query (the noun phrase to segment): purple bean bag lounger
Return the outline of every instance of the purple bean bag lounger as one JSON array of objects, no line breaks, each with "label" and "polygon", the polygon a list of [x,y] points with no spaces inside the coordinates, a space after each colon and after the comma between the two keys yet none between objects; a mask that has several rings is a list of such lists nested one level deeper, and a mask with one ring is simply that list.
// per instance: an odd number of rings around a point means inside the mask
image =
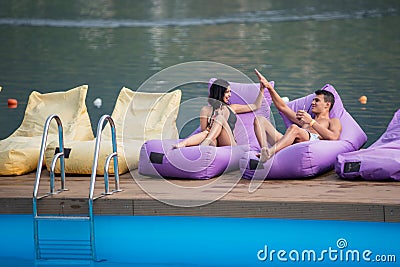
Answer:
[{"label": "purple bean bag lounger", "polygon": [[[305,142],[294,144],[278,152],[269,160],[263,164],[259,164],[259,160],[256,156],[256,152],[252,151],[247,151],[240,160],[240,167],[243,177],[247,179],[296,179],[313,177],[333,169],[338,154],[357,150],[363,146],[367,139],[366,134],[352,117],[345,109],[339,95],[332,85],[326,84],[322,89],[327,90],[333,93],[335,97],[335,103],[330,113],[330,118],[339,118],[342,125],[342,131],[339,140],[332,141],[324,140],[318,140]],[[287,103],[295,111],[306,108],[310,114],[311,110],[311,104],[315,95],[314,93]],[[286,127],[292,124],[287,117],[281,114]]]},{"label": "purple bean bag lounger", "polygon": [[[144,143],[141,149],[138,170],[141,175],[154,176],[169,178],[196,179],[207,179],[221,175],[223,172],[227,172],[239,169],[239,160],[246,151],[260,149],[256,136],[255,136],[253,123],[255,116],[262,115],[269,119],[271,99],[269,92],[265,89],[264,96],[261,108],[254,112],[237,114],[237,121],[234,131],[234,135],[238,145],[218,147],[210,146],[195,146],[176,149],[172,149],[172,145],[177,143],[181,140],[150,140]],[[232,94],[229,102],[239,104],[253,103],[257,97],[259,90],[259,84],[254,84],[234,83],[230,83]],[[215,78],[209,81],[209,87],[210,87]],[[192,133],[199,132],[199,128]]]},{"label": "purple bean bag lounger", "polygon": [[390,179],[400,181],[400,109],[397,111],[389,124],[387,129],[379,139],[366,149],[342,154],[338,155],[335,167],[336,173],[341,177],[347,179],[357,179],[361,178],[367,180],[388,180]]}]

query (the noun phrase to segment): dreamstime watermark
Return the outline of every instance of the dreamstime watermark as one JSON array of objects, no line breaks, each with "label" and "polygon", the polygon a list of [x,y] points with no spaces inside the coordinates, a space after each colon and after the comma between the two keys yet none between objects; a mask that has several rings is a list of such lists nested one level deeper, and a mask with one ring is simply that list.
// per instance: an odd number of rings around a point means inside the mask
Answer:
[{"label": "dreamstime watermark", "polygon": [[[207,105],[208,85],[211,78],[221,78],[231,82],[244,83],[256,83],[246,75],[234,68],[220,63],[205,61],[196,61],[176,65],[165,69],[155,74],[147,80],[138,88],[137,92],[148,93],[167,93],[180,89],[186,97],[179,105],[179,117],[182,125],[178,127],[178,131],[189,123],[199,119],[200,110],[202,106]],[[149,195],[153,198],[170,205],[182,207],[192,207],[206,205],[219,199],[232,190],[241,179],[241,175],[231,176],[222,175],[214,178],[205,183],[201,183],[197,186],[186,186],[182,183],[165,179],[160,175],[155,179],[139,174],[135,167],[129,170],[137,184]],[[169,168],[174,168],[180,171],[191,172],[206,171],[209,166],[203,162],[206,157],[210,163],[217,157],[217,153],[211,149],[198,146],[196,152],[198,156],[189,155],[179,149],[172,150],[173,140],[162,142],[162,151],[157,153],[161,160],[167,160],[170,165]],[[131,144],[129,138],[125,138],[135,122],[131,120],[132,116],[125,116],[123,137],[125,158],[129,158],[129,148]],[[162,114],[167,117],[161,129],[171,129],[171,122],[175,123],[173,117],[176,110],[165,109],[161,112],[172,114]],[[202,94],[188,97],[185,88],[195,84],[201,85]],[[249,191],[254,191],[262,184],[262,180],[255,180],[250,182]],[[234,158],[231,150],[229,157],[228,167],[232,165]],[[164,130],[161,134],[161,140],[170,139]],[[151,110],[158,105],[157,101],[147,108]],[[149,121],[149,124],[153,123],[154,119],[148,118],[145,124]],[[146,136],[145,129],[148,125],[143,125],[143,135]],[[132,105],[127,112],[136,109]]]},{"label": "dreamstime watermark", "polygon": [[396,254],[375,254],[369,249],[362,250],[354,249],[349,249],[347,240],[343,238],[339,238],[336,243],[336,247],[329,246],[328,248],[320,250],[308,249],[299,250],[295,249],[290,250],[280,249],[270,249],[267,244],[263,246],[265,247],[257,252],[257,260],[264,262],[272,262],[276,261],[283,262],[328,262],[326,261],[335,262],[380,262],[384,263],[391,262],[396,262]]}]

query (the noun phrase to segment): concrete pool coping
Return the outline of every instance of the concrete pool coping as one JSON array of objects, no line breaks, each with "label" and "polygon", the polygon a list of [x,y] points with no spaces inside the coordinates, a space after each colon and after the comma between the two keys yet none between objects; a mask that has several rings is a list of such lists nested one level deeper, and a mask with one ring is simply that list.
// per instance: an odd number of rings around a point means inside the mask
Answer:
[{"label": "concrete pool coping", "polygon": [[[129,172],[120,176],[120,186],[123,191],[118,193],[100,198],[94,202],[94,215],[165,216],[184,216],[258,218],[276,218],[326,220],[364,221],[375,222],[400,222],[400,183],[394,182],[350,181],[340,179],[333,171],[317,177],[303,180],[264,180],[255,192],[249,193],[250,180],[238,179],[241,175],[239,171],[234,171],[209,180],[168,180],[168,182],[183,187],[201,187],[221,178],[239,182],[229,191],[230,183],[210,190],[219,190],[228,192],[219,199],[208,204],[195,207],[182,207],[169,205],[154,198],[145,192],[132,177]],[[38,201],[39,214],[87,214],[87,200],[90,176],[76,176],[66,175],[66,187],[70,190],[57,195],[42,199]],[[32,214],[32,194],[36,172],[24,175],[0,177],[0,214]],[[49,173],[43,169],[39,195],[49,191]],[[142,177],[135,169],[132,176],[142,178],[150,183],[162,185],[159,178]],[[95,194],[99,195],[104,189],[103,177],[97,177]],[[202,197],[198,195],[193,195],[186,200],[194,203]],[[113,177],[110,177],[110,189],[114,188]],[[56,190],[60,186],[59,177],[56,177]],[[173,193],[166,198],[174,198]]]}]

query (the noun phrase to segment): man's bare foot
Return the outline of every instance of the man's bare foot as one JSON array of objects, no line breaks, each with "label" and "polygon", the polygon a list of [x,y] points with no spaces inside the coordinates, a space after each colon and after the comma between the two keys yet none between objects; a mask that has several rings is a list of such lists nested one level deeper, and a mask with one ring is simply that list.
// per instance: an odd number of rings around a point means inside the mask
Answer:
[{"label": "man's bare foot", "polygon": [[263,163],[270,159],[273,155],[272,151],[270,151],[267,147],[263,147],[261,150],[260,157],[260,162]]}]

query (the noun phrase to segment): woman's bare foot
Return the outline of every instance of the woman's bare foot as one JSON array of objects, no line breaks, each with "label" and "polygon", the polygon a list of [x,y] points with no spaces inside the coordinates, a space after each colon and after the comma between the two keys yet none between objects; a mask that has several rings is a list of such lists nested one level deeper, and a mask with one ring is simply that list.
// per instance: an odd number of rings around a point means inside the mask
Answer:
[{"label": "woman's bare foot", "polygon": [[273,155],[273,152],[269,149],[267,147],[263,147],[261,150],[260,157],[260,162],[263,163],[270,159]]},{"label": "woman's bare foot", "polygon": [[172,149],[176,149],[186,147],[186,145],[182,142],[172,145]]},{"label": "woman's bare foot", "polygon": [[202,146],[216,146],[216,144],[212,141],[214,140],[208,139],[210,138],[206,138],[199,144]]}]

